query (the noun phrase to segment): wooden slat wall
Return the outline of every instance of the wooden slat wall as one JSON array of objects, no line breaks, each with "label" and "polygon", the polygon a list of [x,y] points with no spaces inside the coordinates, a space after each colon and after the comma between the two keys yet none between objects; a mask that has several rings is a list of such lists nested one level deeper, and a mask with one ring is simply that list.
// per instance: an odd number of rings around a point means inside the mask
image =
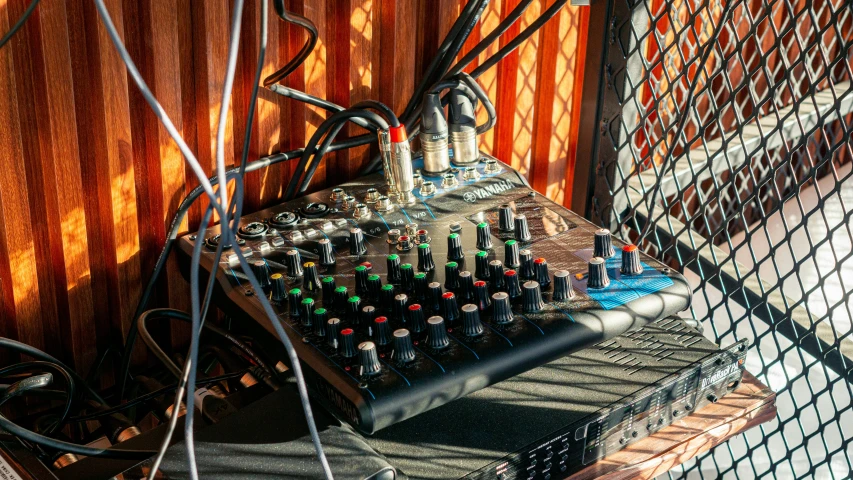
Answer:
[{"label": "wooden slat wall", "polygon": [[[101,349],[122,343],[132,312],[162,246],[172,215],[184,195],[197,184],[177,149],[128,77],[90,1],[43,0],[27,24],[0,54],[0,256],[0,333],[47,350],[85,372]],[[462,7],[464,0],[287,0],[287,8],[316,22],[321,38],[308,61],[284,83],[346,105],[374,97],[401,111],[439,44]],[[534,188],[559,202],[569,201],[574,161],[586,13],[582,8],[568,7],[499,65],[478,79],[498,107],[497,128],[481,137],[481,146],[528,175]],[[228,0],[106,0],[113,18],[148,84],[209,173],[213,171],[217,125],[232,3]],[[261,90],[249,153],[250,159],[303,145],[326,116],[323,112]],[[239,163],[258,45],[261,0],[247,0],[243,20],[243,40],[226,136],[226,163]],[[276,203],[294,166],[290,163],[251,174],[246,184],[248,211]],[[269,74],[298,52],[305,39],[304,31],[279,21],[272,10],[264,74]],[[313,190],[350,179],[371,154],[369,146],[330,155],[314,179]],[[186,285],[173,258],[157,291],[154,305],[188,306]],[[462,53],[469,51],[519,0],[492,0]],[[0,32],[5,32],[26,8],[30,0],[0,1]],[[520,22],[500,42],[500,46],[536,18],[554,0],[536,0]],[[156,329],[163,341],[182,342],[184,325]],[[203,198],[191,211],[183,229],[195,229],[206,202]],[[0,352],[0,365],[14,359],[8,352]],[[494,44],[480,60],[500,48]]]}]

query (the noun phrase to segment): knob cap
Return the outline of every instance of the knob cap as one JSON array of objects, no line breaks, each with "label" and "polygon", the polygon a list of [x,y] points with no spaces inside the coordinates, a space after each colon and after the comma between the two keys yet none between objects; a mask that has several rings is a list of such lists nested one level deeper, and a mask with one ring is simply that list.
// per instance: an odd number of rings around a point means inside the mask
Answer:
[{"label": "knob cap", "polygon": [[336,288],[336,283],[334,277],[330,276],[322,277],[321,283],[322,289],[322,299],[324,307],[328,309],[332,309],[335,307],[334,300],[334,292]]},{"label": "knob cap", "polygon": [[399,255],[395,254],[391,254],[386,257],[387,272],[386,281],[389,283],[399,284],[401,281],[401,264]]},{"label": "knob cap", "polygon": [[305,262],[303,266],[303,289],[310,293],[314,293],[319,292],[321,287],[316,265],[312,262]]},{"label": "knob cap", "polygon": [[347,301],[346,316],[348,321],[350,321],[354,325],[360,325],[361,298],[357,296],[351,296]]},{"label": "knob cap", "polygon": [[374,341],[380,348],[384,346],[389,345],[392,341],[390,323],[386,316],[379,316],[374,320],[373,337]]},{"label": "knob cap", "polygon": [[636,245],[630,244],[632,245],[627,245],[622,248],[622,260],[621,273],[628,275],[639,275],[644,271],[640,260],[639,251]]},{"label": "knob cap", "polygon": [[361,295],[368,295],[368,281],[369,271],[365,265],[360,265],[355,268],[355,286],[356,294]]},{"label": "knob cap", "polygon": [[534,260],[534,278],[540,285],[542,289],[546,289],[551,285],[551,280],[546,259],[541,257]]},{"label": "knob cap", "polygon": [[504,284],[506,292],[509,294],[510,298],[516,298],[522,295],[521,287],[517,273],[515,270],[506,270],[504,273]]},{"label": "knob cap", "polygon": [[491,281],[493,289],[497,291],[503,289],[504,283],[504,270],[502,262],[498,260],[494,260],[489,263],[489,277]]},{"label": "knob cap", "polygon": [[350,255],[362,255],[366,253],[367,249],[364,240],[364,236],[363,231],[359,228],[351,228],[350,231]]},{"label": "knob cap", "polygon": [[386,284],[381,287],[378,303],[379,301],[380,310],[387,312],[391,312],[393,307],[394,300],[395,294],[394,286],[390,284]]},{"label": "knob cap", "polygon": [[482,250],[489,250],[493,247],[490,230],[490,225],[486,222],[482,222],[477,225],[476,230],[477,234],[476,245],[477,249]]},{"label": "knob cap", "polygon": [[251,263],[251,269],[253,274],[262,288],[266,288],[270,286],[269,272],[269,268],[264,260],[257,260]]},{"label": "knob cap", "polygon": [[513,314],[511,308],[510,299],[508,294],[504,292],[499,292],[492,295],[492,305],[494,321],[498,324],[507,324],[513,322]]},{"label": "knob cap", "polygon": [[406,320],[406,313],[408,301],[408,296],[405,294],[399,294],[394,297],[393,303],[392,314],[393,319],[401,324],[405,324]]},{"label": "knob cap", "polygon": [[335,350],[337,350],[340,344],[341,323],[340,319],[336,318],[332,318],[327,321],[326,328],[326,340],[328,345]]},{"label": "knob cap", "polygon": [[571,276],[569,272],[565,270],[560,270],[555,272],[554,277],[554,288],[553,299],[556,301],[567,301],[574,297],[575,294],[571,282]]},{"label": "knob cap", "polygon": [[472,274],[468,271],[463,271],[459,273],[459,288],[458,286],[459,297],[466,301],[470,301],[473,297],[474,287],[474,279]]},{"label": "knob cap", "polygon": [[454,261],[461,260],[464,256],[460,234],[455,232],[448,235],[447,243],[448,247],[448,259]]},{"label": "knob cap", "polygon": [[535,281],[526,281],[523,286],[523,308],[526,313],[533,313],[541,311],[546,306],[542,298],[541,289],[539,283]]},{"label": "knob cap", "polygon": [[426,343],[428,347],[435,349],[442,349],[449,346],[449,340],[445,326],[445,323],[443,318],[439,316],[432,316],[427,321],[428,330]]},{"label": "knob cap", "polygon": [[358,347],[361,364],[361,375],[370,376],[378,374],[381,370],[381,366],[379,362],[378,352],[376,346],[373,342],[368,341],[360,343]]},{"label": "knob cap", "polygon": [[606,229],[598,229],[594,235],[594,249],[593,256],[595,257],[608,258],[614,255],[614,251],[612,245],[612,238],[610,230]]},{"label": "knob cap", "polygon": [[437,282],[431,282],[428,286],[428,296],[429,306],[433,312],[437,312],[441,310],[442,295],[442,291],[441,284]]},{"label": "knob cap", "polygon": [[455,294],[452,292],[446,292],[442,295],[441,314],[448,325],[453,325],[455,321],[459,318],[459,309]]},{"label": "knob cap", "polygon": [[328,320],[328,311],[324,308],[319,308],[314,310],[313,314],[314,334],[319,337],[326,337],[326,329]]},{"label": "knob cap", "polygon": [[408,307],[408,318],[409,328],[411,332],[418,334],[426,330],[426,322],[422,306],[419,304],[413,304]]},{"label": "knob cap", "polygon": [[341,330],[340,335],[339,351],[341,355],[347,358],[355,357],[357,353],[354,341],[355,334],[353,329],[348,328]]},{"label": "knob cap", "polygon": [[339,286],[335,288],[333,304],[333,309],[339,312],[346,312],[348,300],[349,298],[348,291],[346,286]]},{"label": "knob cap", "polygon": [[284,280],[284,276],[280,273],[275,273],[270,275],[271,289],[271,294],[272,300],[281,302],[285,300],[286,296],[286,285]]},{"label": "knob cap", "polygon": [[300,304],[300,314],[301,322],[303,326],[308,327],[312,326],[313,316],[313,312],[315,309],[315,301],[311,298],[304,298]]},{"label": "knob cap", "polygon": [[406,292],[412,292],[414,288],[414,270],[411,264],[404,264],[400,266],[401,277],[400,282],[402,290]]},{"label": "knob cap", "polygon": [[379,292],[382,287],[382,283],[379,275],[372,274],[367,277],[367,289],[368,293],[367,296],[369,299],[376,300],[379,298]]},{"label": "knob cap", "polygon": [[413,238],[409,235],[403,235],[398,238],[397,245],[397,249],[404,252],[410,250],[414,247],[415,243]]},{"label": "knob cap", "polygon": [[506,232],[514,230],[514,215],[510,205],[504,204],[499,207],[499,229]]},{"label": "knob cap", "polygon": [[366,326],[369,333],[372,337],[373,331],[374,322],[378,315],[377,309],[373,306],[369,305],[364,305],[361,309],[359,316],[359,325]]},{"label": "knob cap", "polygon": [[605,259],[599,257],[593,257],[588,264],[588,280],[587,284],[589,288],[597,289],[609,286],[610,282],[606,269]]},{"label": "knob cap", "polygon": [[484,328],[480,319],[480,314],[477,305],[471,304],[466,304],[461,308],[463,323],[462,330],[464,335],[469,336],[479,336],[484,332]]},{"label": "knob cap", "polygon": [[525,214],[520,214],[515,216],[514,223],[515,239],[522,242],[529,242],[532,238],[529,228],[527,219]]},{"label": "knob cap", "polygon": [[457,262],[452,261],[445,264],[445,289],[451,290],[455,290],[459,288],[459,270]]},{"label": "knob cap", "polygon": [[523,279],[533,279],[535,275],[533,259],[532,253],[529,249],[524,249],[519,252],[521,264],[520,270],[520,274]]},{"label": "knob cap", "polygon": [[415,298],[419,300],[425,300],[427,297],[428,291],[428,283],[427,278],[425,273],[418,273],[414,275],[414,287]]},{"label": "knob cap", "polygon": [[479,251],[475,257],[475,277],[482,280],[489,280],[489,271],[488,266],[489,262],[488,257],[488,252],[483,251]]},{"label": "knob cap", "polygon": [[393,332],[394,342],[394,352],[393,357],[397,362],[406,363],[416,360],[416,354],[410,333],[407,329],[398,329]]},{"label": "knob cap", "polygon": [[505,264],[509,267],[514,269],[520,267],[521,263],[519,252],[519,246],[517,240],[508,240],[505,244]]},{"label": "knob cap", "polygon": [[321,239],[318,243],[319,257],[319,261],[320,265],[325,266],[331,266],[335,265],[336,261],[333,250],[332,245],[329,239]]},{"label": "knob cap", "polygon": [[293,249],[286,252],[285,261],[285,266],[287,273],[289,277],[298,277],[303,274],[301,257],[299,251]]},{"label": "knob cap", "polygon": [[292,317],[296,317],[300,316],[300,309],[299,307],[302,301],[302,294],[301,290],[297,288],[292,288],[288,293],[289,312]]},{"label": "knob cap", "polygon": [[474,301],[478,308],[482,311],[488,310],[491,306],[491,301],[488,293],[488,289],[487,285],[485,281],[475,281],[474,284]]},{"label": "knob cap", "polygon": [[428,243],[423,243],[418,246],[418,270],[422,272],[432,271],[435,267],[435,265],[430,247]]}]

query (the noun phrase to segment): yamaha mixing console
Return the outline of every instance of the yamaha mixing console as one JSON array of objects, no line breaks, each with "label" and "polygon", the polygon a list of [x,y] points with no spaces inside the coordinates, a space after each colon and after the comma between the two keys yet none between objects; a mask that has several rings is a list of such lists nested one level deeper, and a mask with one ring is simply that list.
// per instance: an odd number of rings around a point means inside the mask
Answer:
[{"label": "yamaha mixing console", "polygon": [[[237,245],[227,247],[219,264],[212,265],[219,227],[211,227],[207,238],[181,238],[182,265],[186,271],[195,241],[206,242],[201,268],[217,275],[218,305],[240,321],[250,319],[275,336],[256,296],[267,295],[296,348],[312,395],[363,432],[370,433],[585,347],[688,308],[692,291],[683,277],[559,205],[533,192],[520,174],[495,159],[484,155],[476,164],[434,175],[413,173],[411,193],[395,196],[379,173],[242,217]],[[237,262],[235,248],[241,249],[265,290],[253,292]],[[415,172],[421,172],[422,159],[414,159]]]}]

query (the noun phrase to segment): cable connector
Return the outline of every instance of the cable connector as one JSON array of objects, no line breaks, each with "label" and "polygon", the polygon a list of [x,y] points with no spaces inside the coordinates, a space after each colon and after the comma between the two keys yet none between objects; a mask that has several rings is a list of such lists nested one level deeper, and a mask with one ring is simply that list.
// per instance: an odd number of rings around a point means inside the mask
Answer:
[{"label": "cable connector", "polygon": [[480,156],[477,142],[476,109],[476,97],[471,98],[473,94],[469,95],[468,88],[454,88],[450,90],[449,113],[449,136],[453,149],[453,164],[461,166],[469,166],[479,161]]},{"label": "cable connector", "polygon": [[445,118],[440,96],[438,93],[427,92],[424,96],[421,118],[421,132],[419,136],[424,160],[424,172],[431,174],[439,174],[450,170],[450,164],[448,146],[448,126]]},{"label": "cable connector", "polygon": [[396,193],[397,201],[402,204],[410,203],[414,201],[414,180],[410,142],[409,143],[405,126],[401,125],[397,127],[389,127],[389,133],[391,144],[391,172],[394,179],[394,185],[393,192]]},{"label": "cable connector", "polygon": [[378,144],[381,158],[383,163],[383,167],[386,183],[391,191],[396,191],[396,182],[392,164],[391,138],[389,131],[381,129],[377,131]]}]

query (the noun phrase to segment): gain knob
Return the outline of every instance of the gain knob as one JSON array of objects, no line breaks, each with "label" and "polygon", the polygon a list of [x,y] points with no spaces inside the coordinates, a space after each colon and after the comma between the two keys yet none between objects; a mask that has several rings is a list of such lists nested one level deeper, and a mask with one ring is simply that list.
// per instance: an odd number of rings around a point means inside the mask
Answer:
[{"label": "gain knob", "polygon": [[516,298],[522,295],[521,288],[519,281],[518,276],[516,271],[511,269],[504,272],[504,282],[505,288],[511,299],[512,298]]},{"label": "gain knob", "polygon": [[386,279],[387,283],[394,283],[392,284],[400,283],[401,281],[400,257],[396,254],[392,254],[387,256],[386,260],[387,268],[387,275]]},{"label": "gain knob", "polygon": [[351,322],[354,325],[360,325],[360,321],[361,299],[359,296],[352,296],[347,300],[346,315],[347,320]]},{"label": "gain knob", "polygon": [[551,282],[550,276],[546,259],[539,257],[534,262],[534,279],[538,282],[542,289],[546,289],[550,286]]},{"label": "gain knob", "polygon": [[427,278],[425,273],[420,272],[414,275],[414,292],[415,298],[422,301],[427,298],[428,283]]},{"label": "gain knob", "polygon": [[381,348],[392,343],[390,324],[386,316],[379,316],[374,320],[373,327],[373,338],[375,343]]},{"label": "gain knob", "polygon": [[361,365],[361,375],[368,376],[379,374],[381,370],[381,366],[379,362],[378,352],[376,346],[373,342],[368,341],[360,343],[358,347]]},{"label": "gain knob", "polygon": [[493,318],[496,324],[510,324],[513,320],[513,314],[511,308],[510,299],[508,294],[504,292],[498,292],[492,295],[492,302]]},{"label": "gain knob", "polygon": [[413,333],[418,334],[426,330],[426,322],[422,306],[419,304],[413,304],[408,307],[408,318],[409,328]]},{"label": "gain knob", "polygon": [[521,242],[526,242],[531,241],[532,237],[530,232],[526,215],[523,214],[515,215],[514,222],[515,239]]},{"label": "gain knob", "polygon": [[350,255],[362,255],[366,253],[367,249],[365,244],[363,231],[359,228],[351,228],[350,231]]},{"label": "gain knob", "polygon": [[554,277],[554,286],[553,299],[556,301],[567,301],[574,297],[575,294],[571,282],[571,276],[569,272],[565,270],[560,270],[555,272]]},{"label": "gain knob", "polygon": [[482,222],[477,225],[476,230],[476,245],[477,249],[482,250],[489,250],[493,247],[491,237],[490,229],[490,225],[486,222]]},{"label": "gain knob", "polygon": [[280,302],[284,301],[286,297],[286,285],[284,280],[284,276],[280,273],[275,273],[270,275],[271,289],[271,296],[272,300]]},{"label": "gain knob", "polygon": [[517,240],[508,240],[505,244],[505,263],[507,267],[515,269],[520,267],[521,263],[519,252],[519,246]]},{"label": "gain knob", "polygon": [[303,274],[301,258],[300,254],[296,249],[292,249],[286,252],[285,261],[285,266],[287,273],[288,277],[298,277]]},{"label": "gain knob", "polygon": [[321,280],[322,292],[322,298],[324,307],[328,309],[335,309],[335,299],[334,294],[336,287],[336,283],[334,277],[330,276],[326,276]]},{"label": "gain knob", "polygon": [[270,286],[269,272],[269,268],[264,260],[257,260],[251,263],[251,269],[253,274],[262,288],[266,288]]},{"label": "gain knob", "polygon": [[503,265],[501,261],[497,260],[492,260],[494,261],[489,262],[489,277],[492,284],[492,288],[496,291],[503,289],[504,271]]},{"label": "gain knob", "polygon": [[406,320],[406,312],[408,300],[408,296],[402,293],[395,296],[393,301],[392,316],[394,320],[400,323],[405,324]]},{"label": "gain knob", "polygon": [[386,284],[381,287],[378,300],[381,310],[388,312],[392,311],[395,294],[394,287],[392,284]]},{"label": "gain knob", "polygon": [[380,275],[372,274],[367,277],[367,295],[368,299],[375,300],[379,299],[379,293],[382,286],[381,280],[379,276]]},{"label": "gain knob", "polygon": [[368,281],[369,273],[367,267],[364,265],[360,265],[355,268],[355,285],[356,294],[361,295],[367,295],[368,291]]},{"label": "gain knob", "polygon": [[489,263],[488,256],[488,252],[483,251],[479,251],[475,257],[475,277],[482,280],[486,280],[489,279],[489,271],[488,267]]},{"label": "gain knob", "polygon": [[455,294],[452,292],[446,292],[442,295],[441,314],[448,325],[453,325],[459,316],[459,310]]},{"label": "gain knob", "polygon": [[533,313],[541,311],[546,306],[543,300],[539,283],[535,281],[526,281],[523,286],[523,299],[522,301],[524,312],[529,313]]},{"label": "gain knob", "polygon": [[418,247],[418,270],[422,272],[432,271],[435,267],[435,265],[430,247],[428,243],[421,243]]},{"label": "gain knob", "polygon": [[340,344],[341,323],[340,319],[336,318],[332,318],[327,321],[326,330],[326,339],[327,343],[332,349],[337,350]]},{"label": "gain knob", "polygon": [[369,333],[372,337],[372,333],[374,322],[378,315],[377,309],[370,305],[365,305],[361,310],[359,317],[360,317],[359,324],[367,327]]},{"label": "gain knob", "polygon": [[499,207],[499,229],[505,232],[514,231],[514,215],[510,205],[504,204]]},{"label": "gain knob", "polygon": [[445,289],[450,290],[455,290],[459,288],[459,273],[458,264],[452,261],[445,264]]},{"label": "gain knob", "polygon": [[478,307],[473,304],[466,304],[461,309],[463,322],[462,331],[465,336],[479,336],[484,332],[484,328],[480,319],[480,315]]},{"label": "gain knob", "polygon": [[442,349],[448,347],[450,342],[446,331],[444,319],[439,316],[432,316],[427,321],[428,330],[426,343],[428,347],[435,349]]},{"label": "gain knob", "polygon": [[533,279],[535,276],[533,258],[532,253],[529,249],[524,249],[519,252],[520,259],[521,265],[520,270],[520,274],[523,279]]},{"label": "gain knob", "polygon": [[297,288],[292,288],[288,293],[289,312],[292,317],[298,317],[300,314],[300,310],[299,306],[302,301],[302,294],[301,290]]},{"label": "gain knob", "polygon": [[319,292],[321,287],[316,266],[313,262],[305,262],[303,266],[303,289],[311,293]]},{"label": "gain knob", "polygon": [[487,285],[485,281],[475,281],[474,284],[474,302],[482,312],[490,308],[491,304],[490,298],[488,293],[488,289]]},{"label": "gain knob", "polygon": [[328,314],[326,308],[319,308],[313,311],[314,334],[319,337],[325,337],[328,320]]},{"label": "gain knob", "polygon": [[607,229],[603,229],[596,230],[594,236],[594,247],[593,256],[595,257],[608,258],[614,255],[614,251],[612,245],[612,239],[611,232]]},{"label": "gain knob", "polygon": [[464,256],[461,240],[459,233],[452,233],[448,235],[447,243],[448,253],[448,259],[453,261],[457,261],[461,260]]},{"label": "gain knob", "polygon": [[335,311],[342,312],[346,312],[347,305],[349,297],[348,294],[348,290],[346,286],[339,286],[335,288],[332,306]]},{"label": "gain knob", "polygon": [[407,329],[398,329],[393,332],[394,340],[394,350],[393,357],[397,362],[406,363],[416,360],[416,355],[411,336]]},{"label": "gain knob", "polygon": [[588,264],[588,283],[587,281],[588,288],[598,289],[607,287],[610,283],[606,269],[606,264],[604,259],[600,257],[593,257]]},{"label": "gain knob", "polygon": [[328,267],[335,265],[336,261],[333,250],[332,245],[329,239],[321,239],[318,243],[319,257],[319,261],[320,265]]},{"label": "gain knob", "polygon": [[313,313],[315,304],[314,300],[311,298],[305,298],[301,301],[299,310],[301,319],[302,326],[308,327],[312,326]]},{"label": "gain knob", "polygon": [[406,292],[412,292],[414,285],[414,271],[411,264],[404,264],[400,266],[401,277],[400,282],[402,290]]},{"label": "gain knob", "polygon": [[340,331],[340,336],[339,349],[340,353],[343,357],[350,358],[354,357],[357,353],[355,346],[354,340],[355,334],[354,330],[350,328],[347,328]]},{"label": "gain knob", "polygon": [[638,246],[631,244],[623,247],[622,250],[622,260],[621,273],[627,275],[640,275],[643,271],[643,267],[640,260]]},{"label": "gain knob", "polygon": [[468,301],[473,297],[474,285],[474,279],[472,274],[468,271],[461,271],[459,275],[458,287],[459,295],[463,300]]},{"label": "gain knob", "polygon": [[430,282],[427,287],[428,291],[427,298],[429,302],[428,305],[433,312],[439,312],[441,308],[442,295],[442,291],[441,284],[437,282]]}]

